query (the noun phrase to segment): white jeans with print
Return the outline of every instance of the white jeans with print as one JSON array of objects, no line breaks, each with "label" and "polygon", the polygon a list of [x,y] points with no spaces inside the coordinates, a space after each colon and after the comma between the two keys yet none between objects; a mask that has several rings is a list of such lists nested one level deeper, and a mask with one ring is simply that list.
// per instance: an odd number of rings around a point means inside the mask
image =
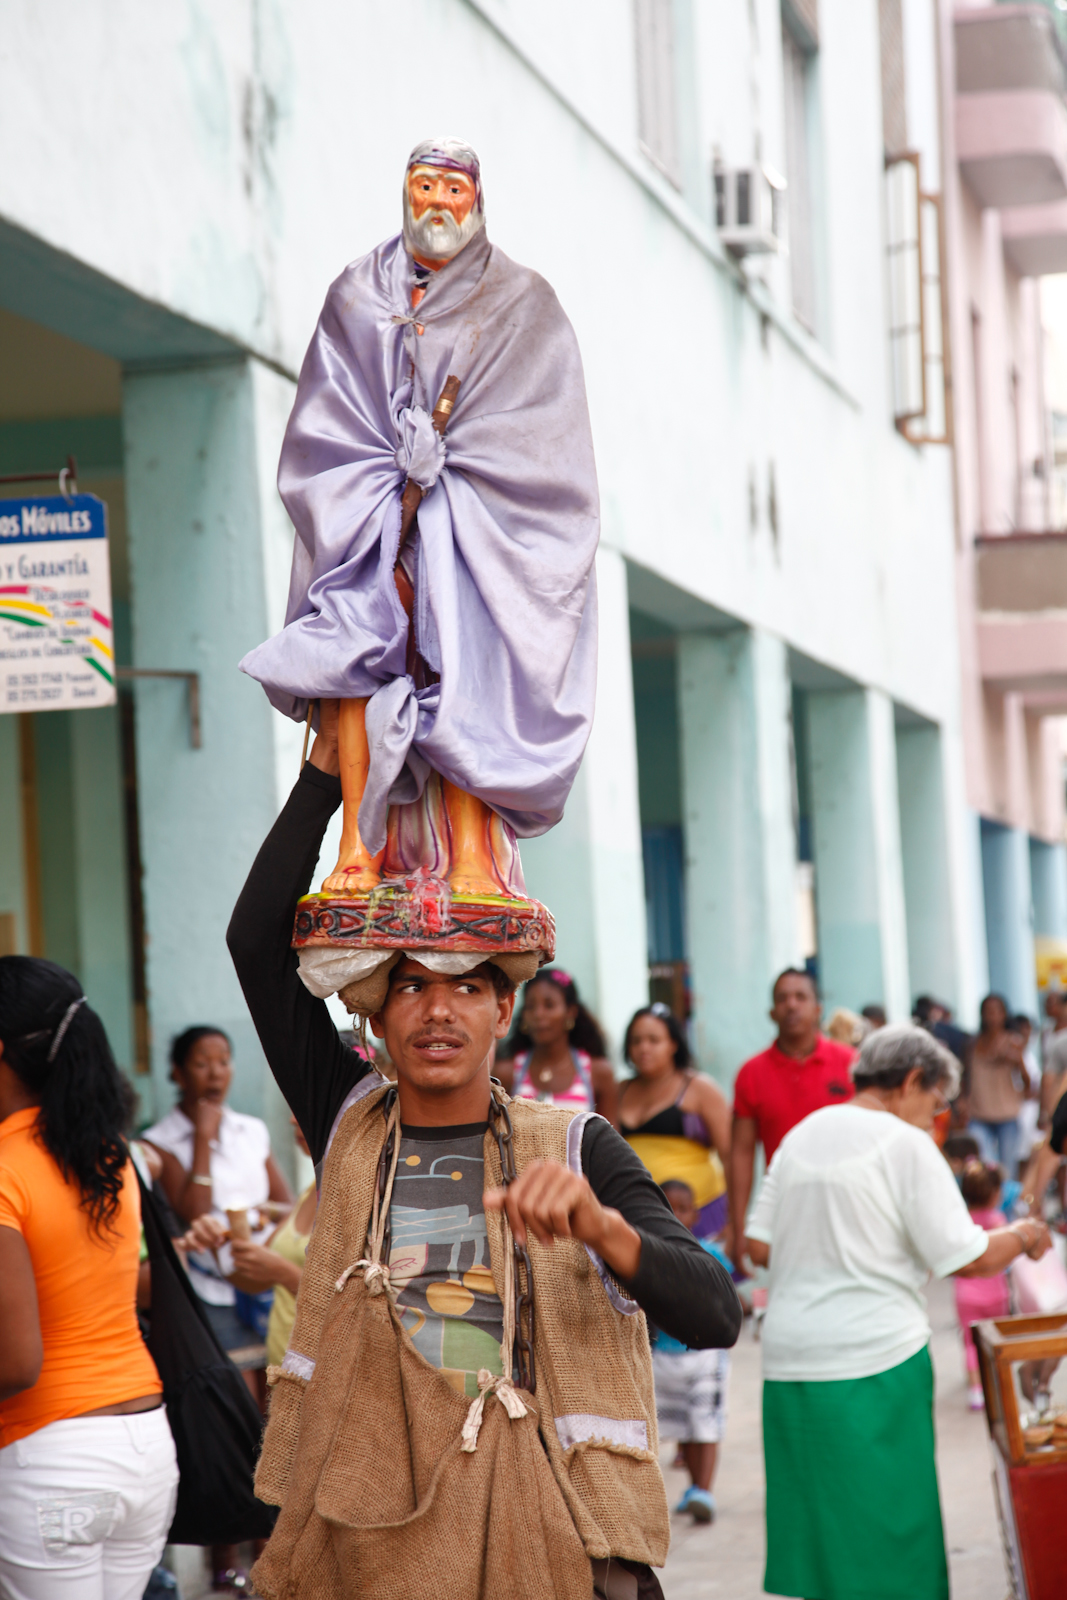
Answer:
[{"label": "white jeans with print", "polygon": [[129,1416],[84,1417],[56,1422],[0,1450],[0,1600],[141,1600],[149,1575],[160,1559],[175,1507],[178,1477],[174,1445],[163,1407]]}]

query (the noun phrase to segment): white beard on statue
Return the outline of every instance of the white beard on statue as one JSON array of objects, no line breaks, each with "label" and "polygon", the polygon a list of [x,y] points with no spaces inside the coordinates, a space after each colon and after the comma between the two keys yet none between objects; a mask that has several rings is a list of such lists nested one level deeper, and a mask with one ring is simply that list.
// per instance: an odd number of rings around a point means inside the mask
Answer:
[{"label": "white beard on statue", "polygon": [[403,233],[405,245],[409,252],[430,260],[449,260],[458,254],[484,224],[484,215],[480,207],[474,206],[462,223],[457,223],[450,211],[429,206],[417,220],[414,216],[409,197],[405,192]]}]

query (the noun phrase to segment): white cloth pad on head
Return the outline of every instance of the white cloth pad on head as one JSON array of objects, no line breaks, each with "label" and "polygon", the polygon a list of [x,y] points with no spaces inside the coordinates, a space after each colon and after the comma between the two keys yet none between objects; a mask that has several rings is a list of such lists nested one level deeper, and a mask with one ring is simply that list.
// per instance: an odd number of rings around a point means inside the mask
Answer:
[{"label": "white cloth pad on head", "polygon": [[[342,989],[348,984],[367,977],[396,953],[392,950],[375,949],[345,950],[330,946],[311,946],[299,951],[299,976],[309,991],[318,998],[326,998]],[[439,974],[457,976],[482,964],[490,958],[486,953],[418,950],[405,950],[403,954]]]}]

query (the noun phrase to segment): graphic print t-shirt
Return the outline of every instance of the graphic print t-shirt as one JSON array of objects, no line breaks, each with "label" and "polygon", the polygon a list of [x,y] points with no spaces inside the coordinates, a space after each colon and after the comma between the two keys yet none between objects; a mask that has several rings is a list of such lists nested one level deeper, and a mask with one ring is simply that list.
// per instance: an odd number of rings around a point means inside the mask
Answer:
[{"label": "graphic print t-shirt", "polygon": [[459,1392],[473,1397],[478,1394],[477,1373],[482,1367],[499,1376],[503,1310],[492,1277],[483,1201],[485,1124],[402,1133],[390,1215],[391,1227],[390,1273],[404,1327],[419,1352],[438,1369]]}]

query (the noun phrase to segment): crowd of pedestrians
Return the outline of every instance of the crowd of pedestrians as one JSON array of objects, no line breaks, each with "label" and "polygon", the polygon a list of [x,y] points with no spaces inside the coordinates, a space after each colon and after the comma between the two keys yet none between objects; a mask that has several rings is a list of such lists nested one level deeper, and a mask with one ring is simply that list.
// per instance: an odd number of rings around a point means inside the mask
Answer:
[{"label": "crowd of pedestrians", "polygon": [[[634,1012],[621,1047],[628,1075],[616,1081],[602,1032],[567,972],[553,967],[525,985],[508,1036],[496,1039],[494,1073],[514,1095],[613,1124],[653,1182],[664,1212],[743,1288],[757,1280],[767,1292],[762,1341],[768,1592],[786,1595],[873,1595],[885,1569],[917,1600],[948,1595],[934,1452],[929,1327],[921,1289],[928,1276],[953,1278],[971,1406],[983,1405],[971,1324],[1010,1311],[1007,1266],[1022,1255],[1037,1260],[1051,1247],[1043,1201],[1067,1143],[1067,1004],[1051,992],[1038,1064],[1032,1027],[995,994],[982,1001],[979,1032],[971,1039],[936,1000],[920,996],[912,1023],[887,1027],[880,1007],[837,1012],[826,1035],[815,980],[802,968],[781,972],[771,989],[772,1042],[737,1070],[731,1103],[713,1079],[695,1070],[685,1024],[661,1003]],[[175,1039],[170,1057],[177,1103],[129,1145],[133,1096],[113,1063],[102,1026],[72,976],[45,960],[0,958],[0,1523],[0,1594],[7,1600],[139,1600],[157,1567],[175,1513],[179,1471],[159,1377],[137,1320],[153,1303],[134,1159],[218,1348],[236,1353],[266,1344],[244,1379],[266,1413],[263,1369],[285,1364],[319,1195],[312,1183],[294,1201],[262,1121],[230,1108],[231,1044],[219,1027],[192,1027]],[[717,1516],[713,1487],[728,1412],[729,1350],[690,1342],[700,1319],[675,1320],[653,1293],[646,1302],[659,1429],[691,1480],[675,1511],[707,1524]],[[210,1550],[216,1590],[255,1592],[232,1543]],[[296,1107],[313,1123],[311,1153],[320,1161],[330,1128],[305,1094]],[[294,1115],[294,1139],[306,1155],[310,1147]]]}]

